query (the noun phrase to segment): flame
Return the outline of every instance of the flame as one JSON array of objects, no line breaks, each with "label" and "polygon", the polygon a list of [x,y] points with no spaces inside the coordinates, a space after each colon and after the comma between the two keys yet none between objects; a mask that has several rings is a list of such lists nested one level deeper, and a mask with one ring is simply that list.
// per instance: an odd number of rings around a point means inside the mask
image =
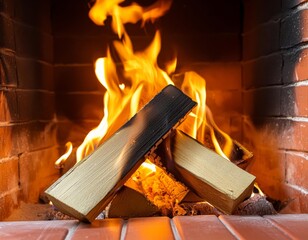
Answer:
[{"label": "flame", "polygon": [[[128,6],[120,6],[125,0],[97,0],[89,12],[89,16],[95,24],[102,25],[106,24],[107,17],[111,17],[111,25],[113,32],[118,35],[118,39],[112,42],[113,48],[116,52],[121,64],[117,63],[113,58],[108,48],[106,58],[99,58],[95,63],[95,72],[99,81],[103,85],[106,90],[103,103],[104,109],[104,116],[99,125],[88,133],[82,144],[77,148],[76,158],[77,162],[81,160],[95,149],[100,144],[109,137],[160,91],[168,84],[174,84],[170,77],[171,74],[175,72],[176,68],[177,59],[175,58],[166,65],[165,71],[158,66],[157,59],[161,49],[161,36],[158,30],[155,33],[153,39],[147,48],[141,51],[134,51],[133,44],[126,31],[124,25],[127,23],[134,23],[141,21],[142,25],[149,21],[154,21],[166,13],[169,9],[171,5],[171,0],[159,0],[147,7],[142,7],[135,3]],[[206,130],[210,131],[215,148],[217,152],[226,158],[230,155],[232,147],[232,141],[230,137],[218,128],[214,121],[211,113],[209,109],[206,105],[206,84],[204,79],[194,72],[185,72],[180,88],[185,93],[198,103],[198,105],[182,124],[179,128],[202,143],[205,143],[205,134]],[[215,134],[218,133],[225,138],[224,145],[221,148]],[[62,163],[69,154],[67,153],[62,156],[56,161]],[[120,70],[122,74],[118,74]]]},{"label": "flame", "polygon": [[58,159],[57,160],[55,163],[55,165],[57,168],[61,168],[63,165],[66,159],[69,157],[72,152],[73,148],[73,144],[71,142],[67,142],[66,145],[66,153],[64,154]]}]

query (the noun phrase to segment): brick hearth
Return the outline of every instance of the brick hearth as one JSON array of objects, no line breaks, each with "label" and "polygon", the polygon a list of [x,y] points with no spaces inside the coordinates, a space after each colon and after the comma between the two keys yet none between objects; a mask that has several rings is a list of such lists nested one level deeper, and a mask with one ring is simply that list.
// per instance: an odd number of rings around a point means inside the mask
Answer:
[{"label": "brick hearth", "polygon": [[308,214],[303,214],[297,215],[293,215],[259,216],[249,216],[245,217],[237,216],[223,216],[217,217],[212,215],[204,216],[179,216],[172,219],[165,217],[141,218],[133,218],[126,221],[121,219],[113,219],[97,220],[91,224],[80,223],[73,220],[18,222],[0,222],[0,239],[53,239],[51,240],[69,239],[75,240],[80,239],[134,239],[132,240],[142,239],[239,239],[307,239],[308,233]]}]

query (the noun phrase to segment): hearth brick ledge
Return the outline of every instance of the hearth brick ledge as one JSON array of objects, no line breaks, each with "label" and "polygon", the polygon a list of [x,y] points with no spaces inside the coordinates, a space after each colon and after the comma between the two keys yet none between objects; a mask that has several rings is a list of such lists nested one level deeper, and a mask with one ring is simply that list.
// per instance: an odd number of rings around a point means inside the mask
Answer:
[{"label": "hearth brick ledge", "polygon": [[86,239],[124,239],[128,240],[149,239],[247,239],[307,239],[308,233],[308,214],[284,214],[286,215],[258,216],[223,216],[217,217],[213,215],[199,216],[179,216],[172,219],[165,217],[139,218],[133,218],[128,220],[114,219],[97,220],[90,224],[81,223],[76,220],[34,221],[6,222],[0,222],[0,239],[12,239],[16,240],[23,239],[73,240]]}]

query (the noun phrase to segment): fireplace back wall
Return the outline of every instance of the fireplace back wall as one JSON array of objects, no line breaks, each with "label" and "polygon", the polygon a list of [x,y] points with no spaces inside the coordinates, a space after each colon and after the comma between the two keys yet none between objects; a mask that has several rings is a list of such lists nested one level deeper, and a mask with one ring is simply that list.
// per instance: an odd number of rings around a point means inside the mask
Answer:
[{"label": "fireplace back wall", "polygon": [[[283,32],[289,33],[288,24],[294,17],[299,28],[302,23],[300,16],[305,16],[306,4],[287,1],[274,1],[270,2],[249,0],[199,1],[178,0],[174,2],[168,14],[156,23],[162,30],[162,52],[159,58],[159,64],[163,65],[164,61],[176,52],[178,57],[178,72],[193,70],[205,78],[207,86],[207,102],[214,114],[217,124],[233,138],[243,143],[256,154],[249,170],[256,174],[262,187],[268,195],[282,200],[295,199],[289,206],[289,211],[308,212],[305,204],[307,183],[304,171],[307,167],[307,141],[304,136],[307,129],[307,105],[303,96],[307,91],[307,72],[300,66],[305,60],[305,36],[283,46]],[[95,26],[88,18],[88,0],[74,0],[26,1],[16,0],[12,1],[0,0],[0,54],[1,58],[0,133],[0,219],[4,219],[22,201],[37,202],[41,191],[59,176],[59,172],[54,168],[54,162],[64,151],[64,145],[68,140],[78,146],[88,131],[98,124],[103,115],[102,107],[104,90],[94,75],[93,63],[97,57],[105,56],[107,45],[114,37],[107,28]],[[135,29],[133,25],[128,30],[133,33],[132,39],[136,48],[141,48],[152,39],[154,31],[152,26],[148,26],[146,32]],[[269,144],[264,144],[264,139],[268,139]],[[277,137],[285,140],[276,142]]]}]

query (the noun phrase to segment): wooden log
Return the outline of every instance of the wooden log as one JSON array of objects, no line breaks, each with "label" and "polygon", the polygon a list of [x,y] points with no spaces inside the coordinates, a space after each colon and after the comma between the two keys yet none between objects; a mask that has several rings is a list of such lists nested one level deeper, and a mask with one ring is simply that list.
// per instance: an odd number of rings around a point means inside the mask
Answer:
[{"label": "wooden log", "polygon": [[168,85],[134,116],[115,133],[92,153],[72,168],[52,185],[45,192],[54,205],[62,212],[83,221],[93,221],[112,199],[116,193],[140,165],[144,160],[144,156],[154,151],[159,143],[166,137],[168,133],[180,123],[196,104],[187,96],[174,86]]},{"label": "wooden log", "polygon": [[116,195],[107,209],[107,217],[112,218],[122,218],[126,219],[134,217],[146,217],[153,216],[160,213],[159,208],[151,203],[143,194],[128,187],[124,186],[120,189]]},{"label": "wooden log", "polygon": [[171,146],[171,151],[175,169],[176,170],[175,174],[178,180],[182,181],[203,199],[207,201],[223,212],[229,214],[231,214],[234,210],[243,200],[251,195],[255,178],[254,176],[243,170],[228,160],[222,157],[213,151],[205,147],[194,139],[180,131],[175,131],[175,135],[172,139]]}]

